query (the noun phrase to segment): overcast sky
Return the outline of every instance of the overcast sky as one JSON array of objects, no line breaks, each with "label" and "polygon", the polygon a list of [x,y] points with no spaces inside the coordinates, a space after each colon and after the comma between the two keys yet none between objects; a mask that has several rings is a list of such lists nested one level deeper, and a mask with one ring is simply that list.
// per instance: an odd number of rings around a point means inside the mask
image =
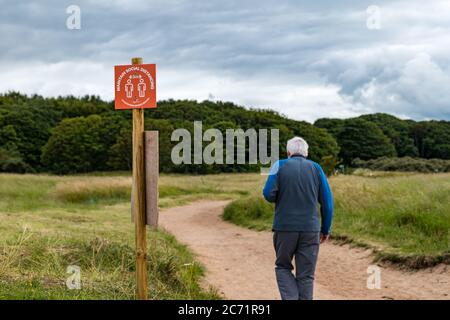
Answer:
[{"label": "overcast sky", "polygon": [[[0,0],[0,92],[15,90],[30,94],[37,93],[46,96],[96,94],[107,100],[113,100],[113,65],[128,64],[131,57],[142,56],[145,63],[157,63],[157,94],[159,100],[168,98],[230,101],[249,107],[274,109],[292,118],[311,121],[321,117],[345,117],[374,112],[387,112],[404,118],[423,119],[450,119],[450,1],[345,1],[183,0],[86,0],[12,1]],[[77,5],[81,10],[81,29],[68,30],[66,22],[70,15],[66,11],[69,5]]]}]

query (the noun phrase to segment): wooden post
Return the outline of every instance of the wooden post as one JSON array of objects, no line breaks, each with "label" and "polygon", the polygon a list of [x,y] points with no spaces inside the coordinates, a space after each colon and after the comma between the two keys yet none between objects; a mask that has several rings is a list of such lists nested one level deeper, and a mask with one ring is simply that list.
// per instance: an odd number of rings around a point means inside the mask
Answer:
[{"label": "wooden post", "polygon": [[145,163],[146,185],[146,219],[148,225],[152,227],[157,228],[158,224],[158,187],[159,165],[159,131],[145,131]]},{"label": "wooden post", "polygon": [[[145,191],[145,174],[144,151],[144,109],[133,109],[133,168],[133,213],[135,224],[136,263],[137,299],[142,300],[147,300],[147,250],[146,227]],[[132,58],[132,64],[142,64],[142,58]]]}]

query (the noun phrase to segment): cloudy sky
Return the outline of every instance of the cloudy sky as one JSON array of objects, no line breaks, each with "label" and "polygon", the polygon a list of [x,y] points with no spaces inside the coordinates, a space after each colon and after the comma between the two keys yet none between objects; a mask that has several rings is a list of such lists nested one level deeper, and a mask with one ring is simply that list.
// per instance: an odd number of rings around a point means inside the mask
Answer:
[{"label": "cloudy sky", "polygon": [[[450,1],[363,1],[340,1],[188,0],[72,0],[12,1],[0,0],[0,92],[15,90],[30,94],[37,93],[46,96],[96,94],[107,100],[113,100],[113,65],[129,63],[131,57],[140,56],[148,63],[157,63],[157,99],[205,99],[231,101],[248,107],[271,108],[296,119],[311,121],[321,117],[345,117],[374,112],[385,112],[412,119],[450,119]],[[81,9],[81,29],[69,29],[66,21],[73,22],[66,8],[75,4]]]}]

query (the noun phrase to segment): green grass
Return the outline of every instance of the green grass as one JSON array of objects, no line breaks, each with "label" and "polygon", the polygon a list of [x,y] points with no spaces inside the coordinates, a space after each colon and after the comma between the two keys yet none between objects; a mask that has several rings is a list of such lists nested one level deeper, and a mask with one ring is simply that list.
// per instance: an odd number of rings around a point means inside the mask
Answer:
[{"label": "green grass", "polygon": [[[0,174],[0,299],[133,299],[135,290],[134,267],[134,227],[130,220],[131,177],[129,173],[119,172],[67,176]],[[202,289],[199,285],[204,271],[186,247],[182,246],[170,235],[163,231],[148,231],[149,283],[150,299],[216,299],[221,297],[212,289]],[[205,176],[160,175],[160,208],[180,205],[199,199],[236,199],[249,193],[259,175],[240,175],[222,174]],[[69,265],[77,265],[81,267],[82,290],[68,290],[65,284],[67,278],[66,269]]]},{"label": "green grass", "polygon": [[[50,195],[56,200],[68,203],[77,204],[111,204],[130,200],[131,196],[131,178],[124,176],[105,177],[105,176],[96,177],[82,176],[78,176],[75,178],[63,177],[66,178],[56,184]],[[219,198],[230,199],[236,196],[249,194],[247,190],[237,188],[235,189],[225,187],[220,183],[221,179],[228,179],[233,180],[230,175],[193,176],[173,175],[164,175],[160,177],[159,194],[162,208],[173,205],[173,200],[178,200],[179,204],[188,202],[193,200],[202,199],[210,197]]]},{"label": "green grass", "polygon": [[[130,241],[118,240],[98,236],[72,237],[62,236],[58,237],[45,235],[36,232],[24,231],[15,238],[8,239],[2,253],[2,261],[0,265],[0,299],[133,299],[135,287],[135,270],[134,249]],[[149,277],[149,295],[151,299],[215,299],[219,296],[213,291],[204,291],[199,287],[198,283],[203,274],[203,268],[196,263],[185,247],[178,244],[174,238],[165,232],[150,232],[148,239],[151,249],[148,253]],[[65,283],[68,276],[66,270],[69,265],[80,266],[82,286],[81,290],[68,290]]]},{"label": "green grass", "polygon": [[[0,174],[0,299],[133,299],[135,290],[134,225],[130,222],[129,177],[123,176],[114,177],[26,175]],[[166,232],[150,230],[148,234],[149,293],[150,299],[217,299],[221,297],[212,289],[204,289],[199,286],[204,271],[186,247],[178,243],[175,238]],[[166,201],[165,206],[195,199],[196,194],[186,196],[187,181],[168,176],[161,179],[164,195],[161,200]],[[69,265],[78,265],[81,269],[82,290],[68,290],[64,281],[70,276],[65,271]],[[210,191],[207,181],[203,186],[198,182],[199,195]],[[223,197],[231,197],[235,194],[224,192]]]},{"label": "green grass", "polygon": [[[450,174],[442,174],[388,175],[376,174],[372,176],[338,176],[330,179],[335,201],[335,216],[333,228],[333,234],[335,239],[341,242],[349,242],[360,246],[371,247],[376,252],[375,259],[397,263],[413,268],[427,267],[440,263],[450,263],[449,239],[450,221]],[[273,205],[266,203],[258,193],[247,198],[235,201],[226,208],[223,217],[227,220],[246,227],[261,230],[270,230],[273,216]]]},{"label": "green grass", "polygon": [[[134,227],[130,220],[130,200],[131,178],[125,173],[111,174],[66,176],[0,174],[0,299],[133,299],[135,290],[134,271]],[[430,266],[440,262],[449,263],[450,195],[450,174],[408,175],[373,173],[356,176],[335,176],[331,180],[336,209],[333,231],[335,240],[373,248],[376,253],[375,258],[416,268]],[[266,177],[255,174],[222,174],[205,176],[193,175],[160,175],[160,208],[184,204],[199,199],[228,199],[234,201],[225,209],[224,218],[240,225],[259,230],[270,230],[274,207],[262,200],[261,191]],[[164,231],[148,231],[149,281],[150,299],[216,299],[221,297],[212,289],[203,289],[199,286],[204,271],[189,250]],[[66,269],[69,265],[78,265],[81,269],[82,290],[68,290],[65,284],[67,278]]]}]

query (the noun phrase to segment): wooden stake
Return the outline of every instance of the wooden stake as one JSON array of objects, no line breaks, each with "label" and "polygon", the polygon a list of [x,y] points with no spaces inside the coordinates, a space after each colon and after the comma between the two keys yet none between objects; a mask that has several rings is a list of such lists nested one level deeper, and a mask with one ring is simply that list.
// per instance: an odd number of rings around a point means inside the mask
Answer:
[{"label": "wooden stake", "polygon": [[158,188],[159,166],[159,131],[145,131],[144,135],[145,137],[145,163],[146,185],[146,222],[150,227],[157,228],[158,224]]},{"label": "wooden stake", "polygon": [[[142,300],[147,300],[147,250],[146,227],[145,191],[145,175],[144,152],[144,109],[133,109],[133,196],[133,212],[135,224],[136,263],[137,299]],[[132,64],[142,64],[142,58],[132,58]]]}]

